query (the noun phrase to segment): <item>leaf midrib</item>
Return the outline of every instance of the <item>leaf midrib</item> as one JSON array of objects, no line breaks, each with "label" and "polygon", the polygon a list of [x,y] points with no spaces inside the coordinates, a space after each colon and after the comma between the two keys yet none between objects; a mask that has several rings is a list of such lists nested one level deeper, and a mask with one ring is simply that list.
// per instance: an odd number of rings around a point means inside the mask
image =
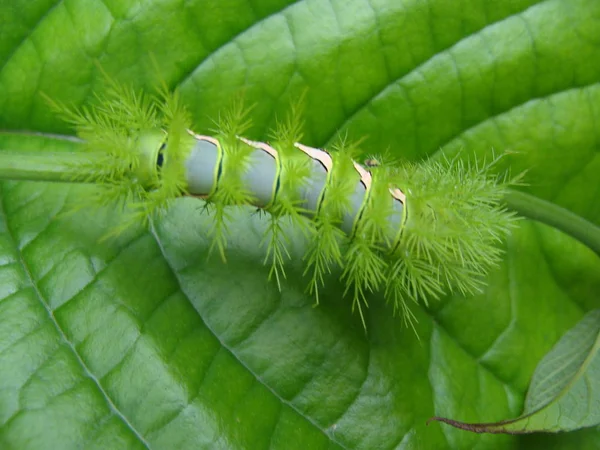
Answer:
[{"label": "leaf midrib", "polygon": [[[287,406],[325,435],[326,437],[344,450],[349,450],[351,449],[326,431],[326,429],[318,423],[311,417],[306,415],[301,411],[292,403],[285,399],[268,384],[263,380],[261,376],[245,363],[228,344],[224,342],[199,312],[198,315],[203,324],[210,332],[224,349],[229,352],[236,361],[262,385],[283,404]],[[171,265],[167,257],[165,249],[153,223],[151,223],[149,230],[162,254],[166,263],[177,282],[179,286],[180,291],[184,293],[178,275]]]}]

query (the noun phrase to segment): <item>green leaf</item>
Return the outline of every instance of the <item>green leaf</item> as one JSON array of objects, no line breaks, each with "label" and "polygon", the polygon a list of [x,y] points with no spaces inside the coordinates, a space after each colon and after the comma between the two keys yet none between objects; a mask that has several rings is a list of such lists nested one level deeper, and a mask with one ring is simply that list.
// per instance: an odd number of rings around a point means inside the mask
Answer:
[{"label": "green leaf", "polygon": [[[563,334],[598,306],[600,258],[574,240],[546,226],[526,221],[504,246],[507,255],[482,294],[467,298],[456,296],[415,309],[420,341],[392,315],[380,293],[372,296],[366,313],[367,335],[335,275],[328,280],[315,309],[300,268],[287,270],[281,293],[269,280],[260,243],[267,221],[245,208],[233,210],[226,264],[208,256],[210,224],[196,199],[183,199],[150,231],[135,229],[115,240],[99,241],[124,219],[117,210],[77,210],[95,188],[2,180],[0,190],[0,449],[80,448],[365,449],[598,449],[598,427],[566,434],[521,436],[474,434],[425,421],[435,415],[475,422],[492,422],[520,415],[534,370]],[[366,136],[364,154],[388,153],[414,161],[431,155],[491,158],[494,151],[513,150],[502,166],[516,173],[528,169],[526,192],[561,206],[600,226],[600,122],[600,3],[596,0],[453,1],[339,0],[328,2],[280,0],[241,1],[9,0],[0,3],[0,150],[73,149],[72,130],[52,114],[40,91],[65,104],[87,105],[104,86],[96,62],[120,82],[148,89],[160,78],[180,90],[195,120],[194,130],[208,135],[220,113],[242,92],[249,104],[255,103],[248,138],[262,139],[307,88],[304,144],[318,146],[333,142],[338,131],[347,131],[350,140]]]},{"label": "green leaf", "polygon": [[598,384],[600,377],[600,359],[598,353],[600,346],[600,310],[595,310],[588,313],[573,329],[568,331],[542,360],[536,369],[525,402],[525,408],[522,415],[516,419],[486,424],[470,424],[444,418],[435,419],[468,431],[498,433],[530,433],[538,431],[568,431],[600,424],[600,390]]}]

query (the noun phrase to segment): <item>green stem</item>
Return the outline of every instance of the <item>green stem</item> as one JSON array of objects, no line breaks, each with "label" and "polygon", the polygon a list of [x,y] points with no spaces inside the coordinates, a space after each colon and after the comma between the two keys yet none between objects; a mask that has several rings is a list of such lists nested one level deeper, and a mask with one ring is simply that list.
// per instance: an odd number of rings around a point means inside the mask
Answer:
[{"label": "green stem", "polygon": [[145,187],[154,186],[158,175],[157,168],[158,155],[165,142],[165,133],[160,129],[152,129],[139,133],[135,140],[133,148],[126,148],[137,156],[136,163],[130,165],[124,174],[121,159],[111,157],[109,153],[102,152],[76,151],[57,151],[51,152],[38,150],[22,151],[0,150],[0,179],[42,181],[90,183],[101,182],[118,172],[119,175],[131,177]]},{"label": "green stem", "polygon": [[81,182],[80,179],[90,183],[100,179],[106,174],[98,170],[99,162],[107,157],[100,154],[95,154],[80,152],[47,152],[33,151],[25,152],[21,151],[15,152],[1,150],[0,155],[0,179],[43,181],[66,182]]},{"label": "green stem", "polygon": [[510,189],[505,198],[508,207],[525,217],[554,227],[573,237],[581,242],[600,256],[600,227],[599,227],[566,209],[559,206],[526,193]]},{"label": "green stem", "polygon": [[[14,152],[2,150],[0,154],[0,179],[43,181],[66,182],[87,182],[92,183],[102,179],[107,174],[99,168],[106,155],[81,152],[39,152],[34,151],[26,152]],[[523,192],[510,189],[505,198],[508,207],[524,217],[544,223],[560,230],[580,241],[600,256],[600,227],[559,206]]]}]

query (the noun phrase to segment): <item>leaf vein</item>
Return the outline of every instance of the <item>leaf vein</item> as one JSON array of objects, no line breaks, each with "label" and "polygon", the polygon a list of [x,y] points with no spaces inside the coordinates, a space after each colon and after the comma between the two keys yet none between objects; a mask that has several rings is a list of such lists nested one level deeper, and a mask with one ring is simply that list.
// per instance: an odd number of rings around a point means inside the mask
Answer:
[{"label": "leaf vein", "polygon": [[[69,348],[86,375],[92,380],[112,411],[119,417],[130,430],[134,433],[136,437],[147,449],[151,448],[149,444],[141,434],[119,409],[108,394],[96,376],[89,368],[75,347],[74,343],[69,339],[65,331],[56,318],[48,302],[43,295],[26,262],[20,248],[15,244],[18,254],[19,262],[40,303],[46,311],[50,320],[61,339],[64,341]],[[6,224],[7,233],[11,241],[16,243],[5,213],[4,196],[0,196],[0,216]]]}]

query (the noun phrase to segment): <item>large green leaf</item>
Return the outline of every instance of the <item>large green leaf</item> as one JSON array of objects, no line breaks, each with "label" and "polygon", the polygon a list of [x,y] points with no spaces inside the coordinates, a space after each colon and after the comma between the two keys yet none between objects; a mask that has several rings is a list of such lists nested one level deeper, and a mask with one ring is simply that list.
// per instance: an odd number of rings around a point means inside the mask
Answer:
[{"label": "large green leaf", "polygon": [[[475,435],[440,424],[424,425],[434,414],[471,422],[489,422],[519,416],[534,368],[562,335],[598,304],[600,259],[575,241],[545,226],[526,221],[507,243],[505,263],[490,275],[490,288],[475,298],[452,297],[417,311],[420,341],[393,316],[379,295],[370,300],[367,336],[333,278],[319,307],[313,308],[300,272],[291,270],[280,292],[267,279],[259,243],[265,223],[248,209],[235,212],[227,264],[208,257],[207,224],[197,200],[185,199],[149,231],[138,229],[111,241],[98,241],[121,218],[114,210],[67,213],[94,189],[28,182],[0,183],[0,448],[62,448],[415,448],[434,449],[598,448],[600,431],[594,429],[554,436]],[[600,3],[596,0],[462,0],[241,1],[12,0],[0,3],[0,117],[0,149],[71,149],[76,143],[43,133],[71,134],[67,126],[52,115],[39,92],[78,105],[91,100],[102,79],[95,61],[118,80],[149,88],[159,76],[182,91],[199,132],[208,132],[217,114],[242,92],[254,103],[252,137],[263,138],[289,104],[308,87],[305,143],[325,146],[340,129],[355,137],[368,136],[365,152],[389,151],[412,160],[439,152],[450,155],[461,149],[482,156],[508,149],[518,152],[505,162],[515,171],[529,169],[527,191],[600,224],[600,63]],[[159,62],[159,74],[152,68],[150,53]]]}]

